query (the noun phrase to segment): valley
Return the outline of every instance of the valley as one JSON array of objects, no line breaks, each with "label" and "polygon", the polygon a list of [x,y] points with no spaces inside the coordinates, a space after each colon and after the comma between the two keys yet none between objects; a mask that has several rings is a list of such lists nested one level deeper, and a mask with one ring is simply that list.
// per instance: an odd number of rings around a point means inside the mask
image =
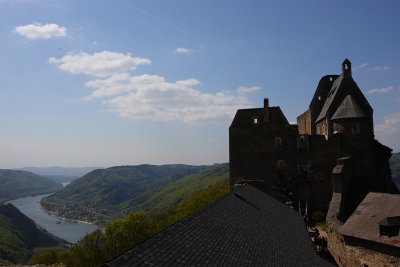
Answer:
[{"label": "valley", "polygon": [[228,164],[218,164],[210,166],[168,165],[158,166],[150,165],[128,166],[121,166],[96,170],[74,181],[66,187],[41,200],[41,204],[44,208],[59,217],[75,220],[85,221],[100,224],[105,224],[132,211],[141,210],[147,211],[154,210],[165,210],[173,206],[192,192],[203,189],[219,181],[228,180],[229,169]]}]

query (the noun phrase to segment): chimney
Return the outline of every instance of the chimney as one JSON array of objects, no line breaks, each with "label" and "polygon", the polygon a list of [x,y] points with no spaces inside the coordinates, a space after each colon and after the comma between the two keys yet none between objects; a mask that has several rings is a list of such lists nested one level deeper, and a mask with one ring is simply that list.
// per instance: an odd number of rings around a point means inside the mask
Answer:
[{"label": "chimney", "polygon": [[264,98],[264,122],[267,123],[269,122],[269,100],[268,98]]}]

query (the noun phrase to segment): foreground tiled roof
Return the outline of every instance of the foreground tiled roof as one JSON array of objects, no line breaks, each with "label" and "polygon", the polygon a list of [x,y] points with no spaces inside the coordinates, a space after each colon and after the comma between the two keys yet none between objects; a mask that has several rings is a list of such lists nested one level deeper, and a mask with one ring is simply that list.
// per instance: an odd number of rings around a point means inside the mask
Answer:
[{"label": "foreground tiled roof", "polygon": [[299,213],[281,203],[249,185],[234,187],[234,191],[220,201],[201,211],[175,224],[158,234],[105,264],[105,266],[332,266],[316,255],[302,219]]},{"label": "foreground tiled roof", "polygon": [[384,244],[391,246],[400,248],[400,236],[389,237],[385,236],[380,236],[379,223],[388,217],[400,216],[400,195],[396,194],[378,193],[369,193],[356,209],[351,216],[339,230],[339,233],[348,236]]}]

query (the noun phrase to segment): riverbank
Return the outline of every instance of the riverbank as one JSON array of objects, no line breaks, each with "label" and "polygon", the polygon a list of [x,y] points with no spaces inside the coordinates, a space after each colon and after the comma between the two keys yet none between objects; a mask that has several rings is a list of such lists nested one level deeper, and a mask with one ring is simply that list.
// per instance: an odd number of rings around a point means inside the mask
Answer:
[{"label": "riverbank", "polygon": [[47,210],[40,204],[40,200],[39,202],[37,202],[37,203],[42,210],[47,213],[50,214],[55,217],[61,220],[80,223],[94,225],[100,226],[99,225],[93,222],[86,221],[82,220],[70,219],[71,218],[61,217],[56,215],[56,212],[48,210]]},{"label": "riverbank", "polygon": [[70,243],[75,243],[80,240],[83,236],[96,230],[102,228],[97,225],[90,222],[79,220],[71,220],[66,218],[56,217],[55,215],[51,214],[43,208],[42,208],[40,204],[40,200],[50,194],[33,196],[21,198],[9,201],[13,205],[17,208],[28,217],[32,219],[37,225],[39,225],[47,231],[55,236],[65,240]]}]

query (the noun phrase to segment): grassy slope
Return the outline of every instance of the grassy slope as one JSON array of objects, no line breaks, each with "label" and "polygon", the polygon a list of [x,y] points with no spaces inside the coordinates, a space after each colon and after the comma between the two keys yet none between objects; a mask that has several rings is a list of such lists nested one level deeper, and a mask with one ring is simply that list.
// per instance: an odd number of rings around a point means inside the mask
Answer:
[{"label": "grassy slope", "polygon": [[12,170],[0,169],[0,201],[7,199],[13,199],[25,196],[39,194],[43,194],[53,192],[62,187],[62,185],[52,181],[45,177],[40,176],[26,171]]}]

